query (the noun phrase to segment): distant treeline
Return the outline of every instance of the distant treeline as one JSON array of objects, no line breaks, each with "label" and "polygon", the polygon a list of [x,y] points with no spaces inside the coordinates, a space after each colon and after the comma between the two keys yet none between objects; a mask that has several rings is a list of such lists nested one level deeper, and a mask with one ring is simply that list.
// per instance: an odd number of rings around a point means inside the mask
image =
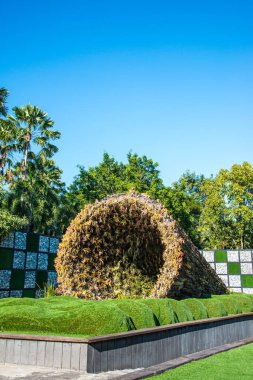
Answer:
[{"label": "distant treeline", "polygon": [[60,138],[60,133],[54,129],[54,123],[47,114],[36,106],[29,105],[21,107],[14,107],[9,115],[6,106],[8,91],[4,88],[0,88],[0,138],[1,146],[0,169],[1,182],[0,195],[0,236],[5,236],[11,229],[25,229],[29,231],[52,235],[62,234],[76,214],[88,203],[94,202],[114,193],[122,193],[134,189],[138,192],[146,193],[155,199],[159,199],[185,230],[197,246],[204,249],[213,248],[253,248],[253,166],[248,162],[233,165],[230,170],[221,169],[217,175],[207,178],[200,174],[185,172],[172,186],[165,186],[158,170],[158,164],[151,159],[134,153],[128,153],[126,163],[118,162],[106,152],[98,166],[87,168],[79,165],[79,173],[73,180],[72,184],[67,188],[61,179],[62,171],[54,162],[54,155],[58,149],[54,142]]}]

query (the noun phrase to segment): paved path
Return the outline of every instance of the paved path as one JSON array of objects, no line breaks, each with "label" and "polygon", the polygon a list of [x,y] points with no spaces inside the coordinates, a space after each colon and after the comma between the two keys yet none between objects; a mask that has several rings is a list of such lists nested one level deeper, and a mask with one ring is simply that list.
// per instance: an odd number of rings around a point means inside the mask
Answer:
[{"label": "paved path", "polygon": [[0,364],[0,380],[22,380],[26,379],[35,380],[43,380],[47,379],[58,380],[109,380],[115,378],[119,376],[133,372],[134,370],[115,371],[97,374],[88,374],[83,372],[53,369],[48,369],[44,367],[37,367],[20,365],[6,364]]}]

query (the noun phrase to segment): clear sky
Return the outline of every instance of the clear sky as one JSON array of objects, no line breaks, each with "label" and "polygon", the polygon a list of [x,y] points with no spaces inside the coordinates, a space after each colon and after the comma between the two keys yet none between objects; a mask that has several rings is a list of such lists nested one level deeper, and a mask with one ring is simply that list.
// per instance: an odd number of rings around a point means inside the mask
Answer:
[{"label": "clear sky", "polygon": [[0,48],[0,85],[10,90],[8,105],[10,109],[16,105],[34,104],[47,111],[62,135],[56,160],[64,172],[63,178],[69,185],[77,171],[77,163],[87,167],[98,164],[105,150],[118,160],[125,161],[127,152],[131,150],[159,162],[161,175],[165,183],[169,185],[187,170],[208,175],[215,174],[222,168],[228,168],[234,163],[241,163],[246,160],[253,163],[253,0],[245,0],[120,0],[0,0],[1,39]]}]

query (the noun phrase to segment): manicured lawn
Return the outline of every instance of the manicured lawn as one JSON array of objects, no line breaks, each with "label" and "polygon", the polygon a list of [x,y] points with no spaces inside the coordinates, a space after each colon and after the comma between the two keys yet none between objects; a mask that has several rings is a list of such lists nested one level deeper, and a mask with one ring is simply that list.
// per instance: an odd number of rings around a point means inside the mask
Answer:
[{"label": "manicured lawn", "polygon": [[157,376],[151,378],[155,380],[240,380],[253,379],[253,366],[252,362],[253,354],[253,344],[249,344],[229,351],[214,355],[208,358],[186,364]]},{"label": "manicured lawn", "polygon": [[214,296],[204,299],[188,299],[179,301],[172,299],[124,299],[99,301],[93,300],[89,301],[71,297],[58,296],[38,299],[28,298],[15,299],[15,298],[0,299],[0,332],[8,332],[87,337],[127,331],[144,328],[149,328],[168,324],[224,316],[232,314],[238,314],[253,311],[253,297],[242,294]]}]

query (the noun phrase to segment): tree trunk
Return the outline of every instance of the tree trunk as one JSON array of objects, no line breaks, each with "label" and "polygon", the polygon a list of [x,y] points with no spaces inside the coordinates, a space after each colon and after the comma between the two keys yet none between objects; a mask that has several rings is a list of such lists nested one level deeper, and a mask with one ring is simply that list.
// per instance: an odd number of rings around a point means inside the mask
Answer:
[{"label": "tree trunk", "polygon": [[242,233],[241,236],[241,247],[239,248],[244,249],[244,233]]},{"label": "tree trunk", "polygon": [[27,162],[29,149],[30,145],[30,141],[31,137],[29,133],[28,133],[26,137],[26,142],[25,147],[24,158],[22,172],[22,178],[25,179],[26,179],[27,173]]}]

